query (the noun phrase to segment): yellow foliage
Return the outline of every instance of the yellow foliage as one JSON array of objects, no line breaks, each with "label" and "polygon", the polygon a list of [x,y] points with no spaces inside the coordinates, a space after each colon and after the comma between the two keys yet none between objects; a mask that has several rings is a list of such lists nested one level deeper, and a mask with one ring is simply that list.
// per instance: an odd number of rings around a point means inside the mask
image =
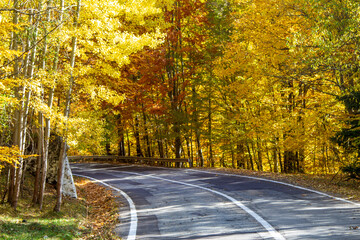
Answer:
[{"label": "yellow foliage", "polygon": [[85,88],[84,91],[88,93],[90,96],[91,101],[93,106],[99,105],[102,101],[104,101],[113,105],[114,106],[116,106],[123,102],[125,98],[124,96],[119,94],[115,91],[108,88],[104,86],[96,86],[92,85]]},{"label": "yellow foliage", "polygon": [[0,173],[3,167],[8,164],[9,165],[13,166],[18,163],[18,160],[21,155],[20,156],[20,152],[18,146],[7,147],[5,146],[0,146]]}]

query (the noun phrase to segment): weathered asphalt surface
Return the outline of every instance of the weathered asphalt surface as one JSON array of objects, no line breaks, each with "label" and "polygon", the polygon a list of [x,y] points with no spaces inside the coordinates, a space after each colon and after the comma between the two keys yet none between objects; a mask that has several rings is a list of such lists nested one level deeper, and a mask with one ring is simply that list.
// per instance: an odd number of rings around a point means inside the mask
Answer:
[{"label": "weathered asphalt surface", "polygon": [[[353,229],[360,226],[360,205],[348,203],[307,191],[275,183],[241,177],[194,171],[187,169],[170,169],[151,167],[114,165],[106,164],[72,164],[72,173],[84,175],[100,180],[125,192],[135,203],[138,220],[137,224],[136,239],[155,239],[159,240],[182,239],[214,239],[218,240],[265,239],[275,239],[265,227],[245,210],[241,208],[222,195],[217,194],[219,192],[240,202],[258,215],[267,223],[272,226],[283,239],[318,239],[360,240],[360,229]],[[122,222],[117,230],[124,239],[127,239],[130,225],[127,202],[123,199],[124,205],[121,210]]]}]

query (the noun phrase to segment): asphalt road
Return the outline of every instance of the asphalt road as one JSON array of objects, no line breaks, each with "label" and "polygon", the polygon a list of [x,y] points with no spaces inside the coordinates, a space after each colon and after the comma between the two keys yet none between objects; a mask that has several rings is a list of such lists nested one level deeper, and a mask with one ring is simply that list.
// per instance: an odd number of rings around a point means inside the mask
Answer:
[{"label": "asphalt road", "polygon": [[117,230],[120,236],[127,240],[140,239],[155,239],[160,240],[183,239],[249,240],[264,239],[319,239],[360,240],[360,204],[349,202],[319,193],[274,182],[251,178],[244,176],[238,176],[187,169],[171,169],[141,166],[112,165],[108,164],[72,164],[72,170],[75,175],[80,175],[89,177],[112,188],[119,196],[124,204],[121,210],[121,223]]}]

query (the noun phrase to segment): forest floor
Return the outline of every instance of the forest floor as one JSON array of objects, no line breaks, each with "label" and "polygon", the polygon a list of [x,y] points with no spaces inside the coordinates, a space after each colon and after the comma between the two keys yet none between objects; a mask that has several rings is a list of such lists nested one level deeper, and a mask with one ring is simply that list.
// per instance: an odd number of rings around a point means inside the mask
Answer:
[{"label": "forest floor", "polygon": [[201,170],[214,171],[218,171],[223,173],[243,175],[269,179],[287,183],[323,192],[331,195],[337,197],[346,198],[344,199],[351,200],[360,201],[360,180],[347,180],[343,174],[310,174],[286,174],[282,173],[262,172],[247,170],[243,169],[221,168],[195,168]]},{"label": "forest floor", "polygon": [[114,232],[115,227],[118,222],[119,203],[111,191],[88,180],[75,177],[76,186],[78,195],[78,199],[64,198],[60,213],[52,211],[56,201],[54,186],[48,185],[45,195],[43,210],[39,211],[38,206],[32,206],[31,202],[32,192],[32,185],[33,179],[28,176],[23,188],[23,196],[20,198],[17,211],[15,211],[7,204],[0,204],[0,239],[16,239],[16,240],[29,239],[119,239]]}]

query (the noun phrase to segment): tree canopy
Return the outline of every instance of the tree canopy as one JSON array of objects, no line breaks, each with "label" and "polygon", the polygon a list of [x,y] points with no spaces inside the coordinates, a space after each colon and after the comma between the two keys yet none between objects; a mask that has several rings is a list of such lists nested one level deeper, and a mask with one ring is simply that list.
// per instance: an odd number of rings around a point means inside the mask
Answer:
[{"label": "tree canopy", "polygon": [[292,173],[335,173],[340,169],[357,162],[359,152],[359,49],[360,3],[355,0],[161,0],[36,0],[32,1],[14,0],[10,1],[0,0],[0,147],[0,172],[6,165],[10,178],[8,199],[15,208],[27,155],[37,155],[37,179],[34,201],[39,201],[45,180],[50,144],[58,135],[62,142],[60,163],[66,154],[93,155],[114,154],[124,156],[136,156],[171,158],[190,158],[199,166],[243,168],[253,170]]}]

